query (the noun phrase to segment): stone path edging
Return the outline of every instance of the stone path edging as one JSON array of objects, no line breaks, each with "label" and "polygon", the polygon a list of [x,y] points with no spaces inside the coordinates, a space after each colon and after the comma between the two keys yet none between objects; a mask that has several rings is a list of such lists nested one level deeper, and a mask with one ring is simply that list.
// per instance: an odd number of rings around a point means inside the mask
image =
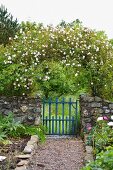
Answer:
[{"label": "stone path edging", "polygon": [[27,170],[27,168],[28,168],[31,156],[34,154],[35,150],[36,148],[37,150],[37,144],[38,146],[39,139],[37,135],[33,135],[33,137],[32,135],[29,141],[28,141],[26,146],[23,151],[23,154],[19,155],[16,155],[16,158],[20,159],[20,162],[18,163],[16,168],[14,169],[17,170]]},{"label": "stone path edging", "polygon": [[88,136],[86,133],[84,136],[85,150],[85,159],[84,157],[85,164],[89,162],[94,160],[93,155],[93,147],[88,145],[87,146],[87,142],[88,138],[87,140]]}]

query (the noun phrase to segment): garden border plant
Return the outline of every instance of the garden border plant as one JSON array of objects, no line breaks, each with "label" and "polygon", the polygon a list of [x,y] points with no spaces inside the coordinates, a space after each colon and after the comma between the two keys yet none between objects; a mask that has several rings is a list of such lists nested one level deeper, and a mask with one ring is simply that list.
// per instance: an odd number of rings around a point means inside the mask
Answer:
[{"label": "garden border plant", "polygon": [[43,142],[45,139],[45,134],[44,136],[46,129],[41,125],[37,125],[39,126],[33,125],[29,125],[31,126],[24,124],[20,123],[19,121],[15,121],[13,113],[9,113],[8,116],[3,116],[5,115],[0,114],[0,141],[1,142],[4,144],[6,144],[10,141],[8,139],[11,137],[15,138],[29,136],[33,135],[37,135],[40,139]]},{"label": "garden border plant", "polygon": [[112,160],[113,154],[113,129],[112,131],[113,123],[113,116],[109,117],[105,116],[102,116],[97,118],[97,122],[95,126],[95,128],[94,126],[88,136],[89,141],[88,142],[87,144],[90,145],[92,145],[93,149],[94,159],[94,161],[91,161],[85,165],[87,166],[82,169],[84,170],[96,170],[98,168],[99,170],[103,170],[104,169],[109,170],[113,169],[113,158]]}]

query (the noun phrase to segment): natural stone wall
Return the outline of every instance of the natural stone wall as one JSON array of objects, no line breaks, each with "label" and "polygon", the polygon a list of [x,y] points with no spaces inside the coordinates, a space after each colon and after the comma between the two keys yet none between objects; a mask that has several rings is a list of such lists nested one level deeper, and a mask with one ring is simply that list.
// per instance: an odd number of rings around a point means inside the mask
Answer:
[{"label": "natural stone wall", "polygon": [[2,97],[4,96],[0,97],[0,113],[2,113],[4,115],[8,115],[10,111],[11,112],[15,113],[14,114],[15,120],[20,121],[23,123],[32,124],[39,124],[41,113],[41,102],[39,97],[35,98],[17,97]]},{"label": "natural stone wall", "polygon": [[95,125],[96,121],[99,116],[106,116],[110,118],[110,117],[113,113],[113,103],[109,101],[102,99],[101,98],[96,96],[94,97],[89,96],[85,94],[84,94],[80,96],[80,105],[81,121],[81,130],[83,133],[87,133],[90,132],[91,128]]}]

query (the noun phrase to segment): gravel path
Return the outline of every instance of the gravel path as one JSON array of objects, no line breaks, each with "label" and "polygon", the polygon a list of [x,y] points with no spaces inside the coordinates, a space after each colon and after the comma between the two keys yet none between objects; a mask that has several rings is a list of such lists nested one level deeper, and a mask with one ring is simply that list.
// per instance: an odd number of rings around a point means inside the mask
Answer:
[{"label": "gravel path", "polygon": [[83,168],[84,150],[84,146],[82,140],[78,138],[64,138],[54,139],[51,138],[47,139],[46,143],[39,145],[37,150],[35,154],[33,156],[31,160],[30,170],[80,170],[82,166]]}]

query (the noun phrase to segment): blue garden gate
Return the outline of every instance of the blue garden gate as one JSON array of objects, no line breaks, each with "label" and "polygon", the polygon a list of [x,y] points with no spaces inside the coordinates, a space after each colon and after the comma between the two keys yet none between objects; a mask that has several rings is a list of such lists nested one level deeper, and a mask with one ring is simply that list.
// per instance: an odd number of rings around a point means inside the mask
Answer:
[{"label": "blue garden gate", "polygon": [[47,126],[47,134],[50,135],[77,135],[79,130],[79,102],[78,100],[74,101],[72,101],[71,97],[68,102],[65,98],[62,98],[62,100],[60,100],[57,98],[54,100],[50,99],[46,100],[43,100],[43,105],[42,114],[43,124],[46,128]]}]

